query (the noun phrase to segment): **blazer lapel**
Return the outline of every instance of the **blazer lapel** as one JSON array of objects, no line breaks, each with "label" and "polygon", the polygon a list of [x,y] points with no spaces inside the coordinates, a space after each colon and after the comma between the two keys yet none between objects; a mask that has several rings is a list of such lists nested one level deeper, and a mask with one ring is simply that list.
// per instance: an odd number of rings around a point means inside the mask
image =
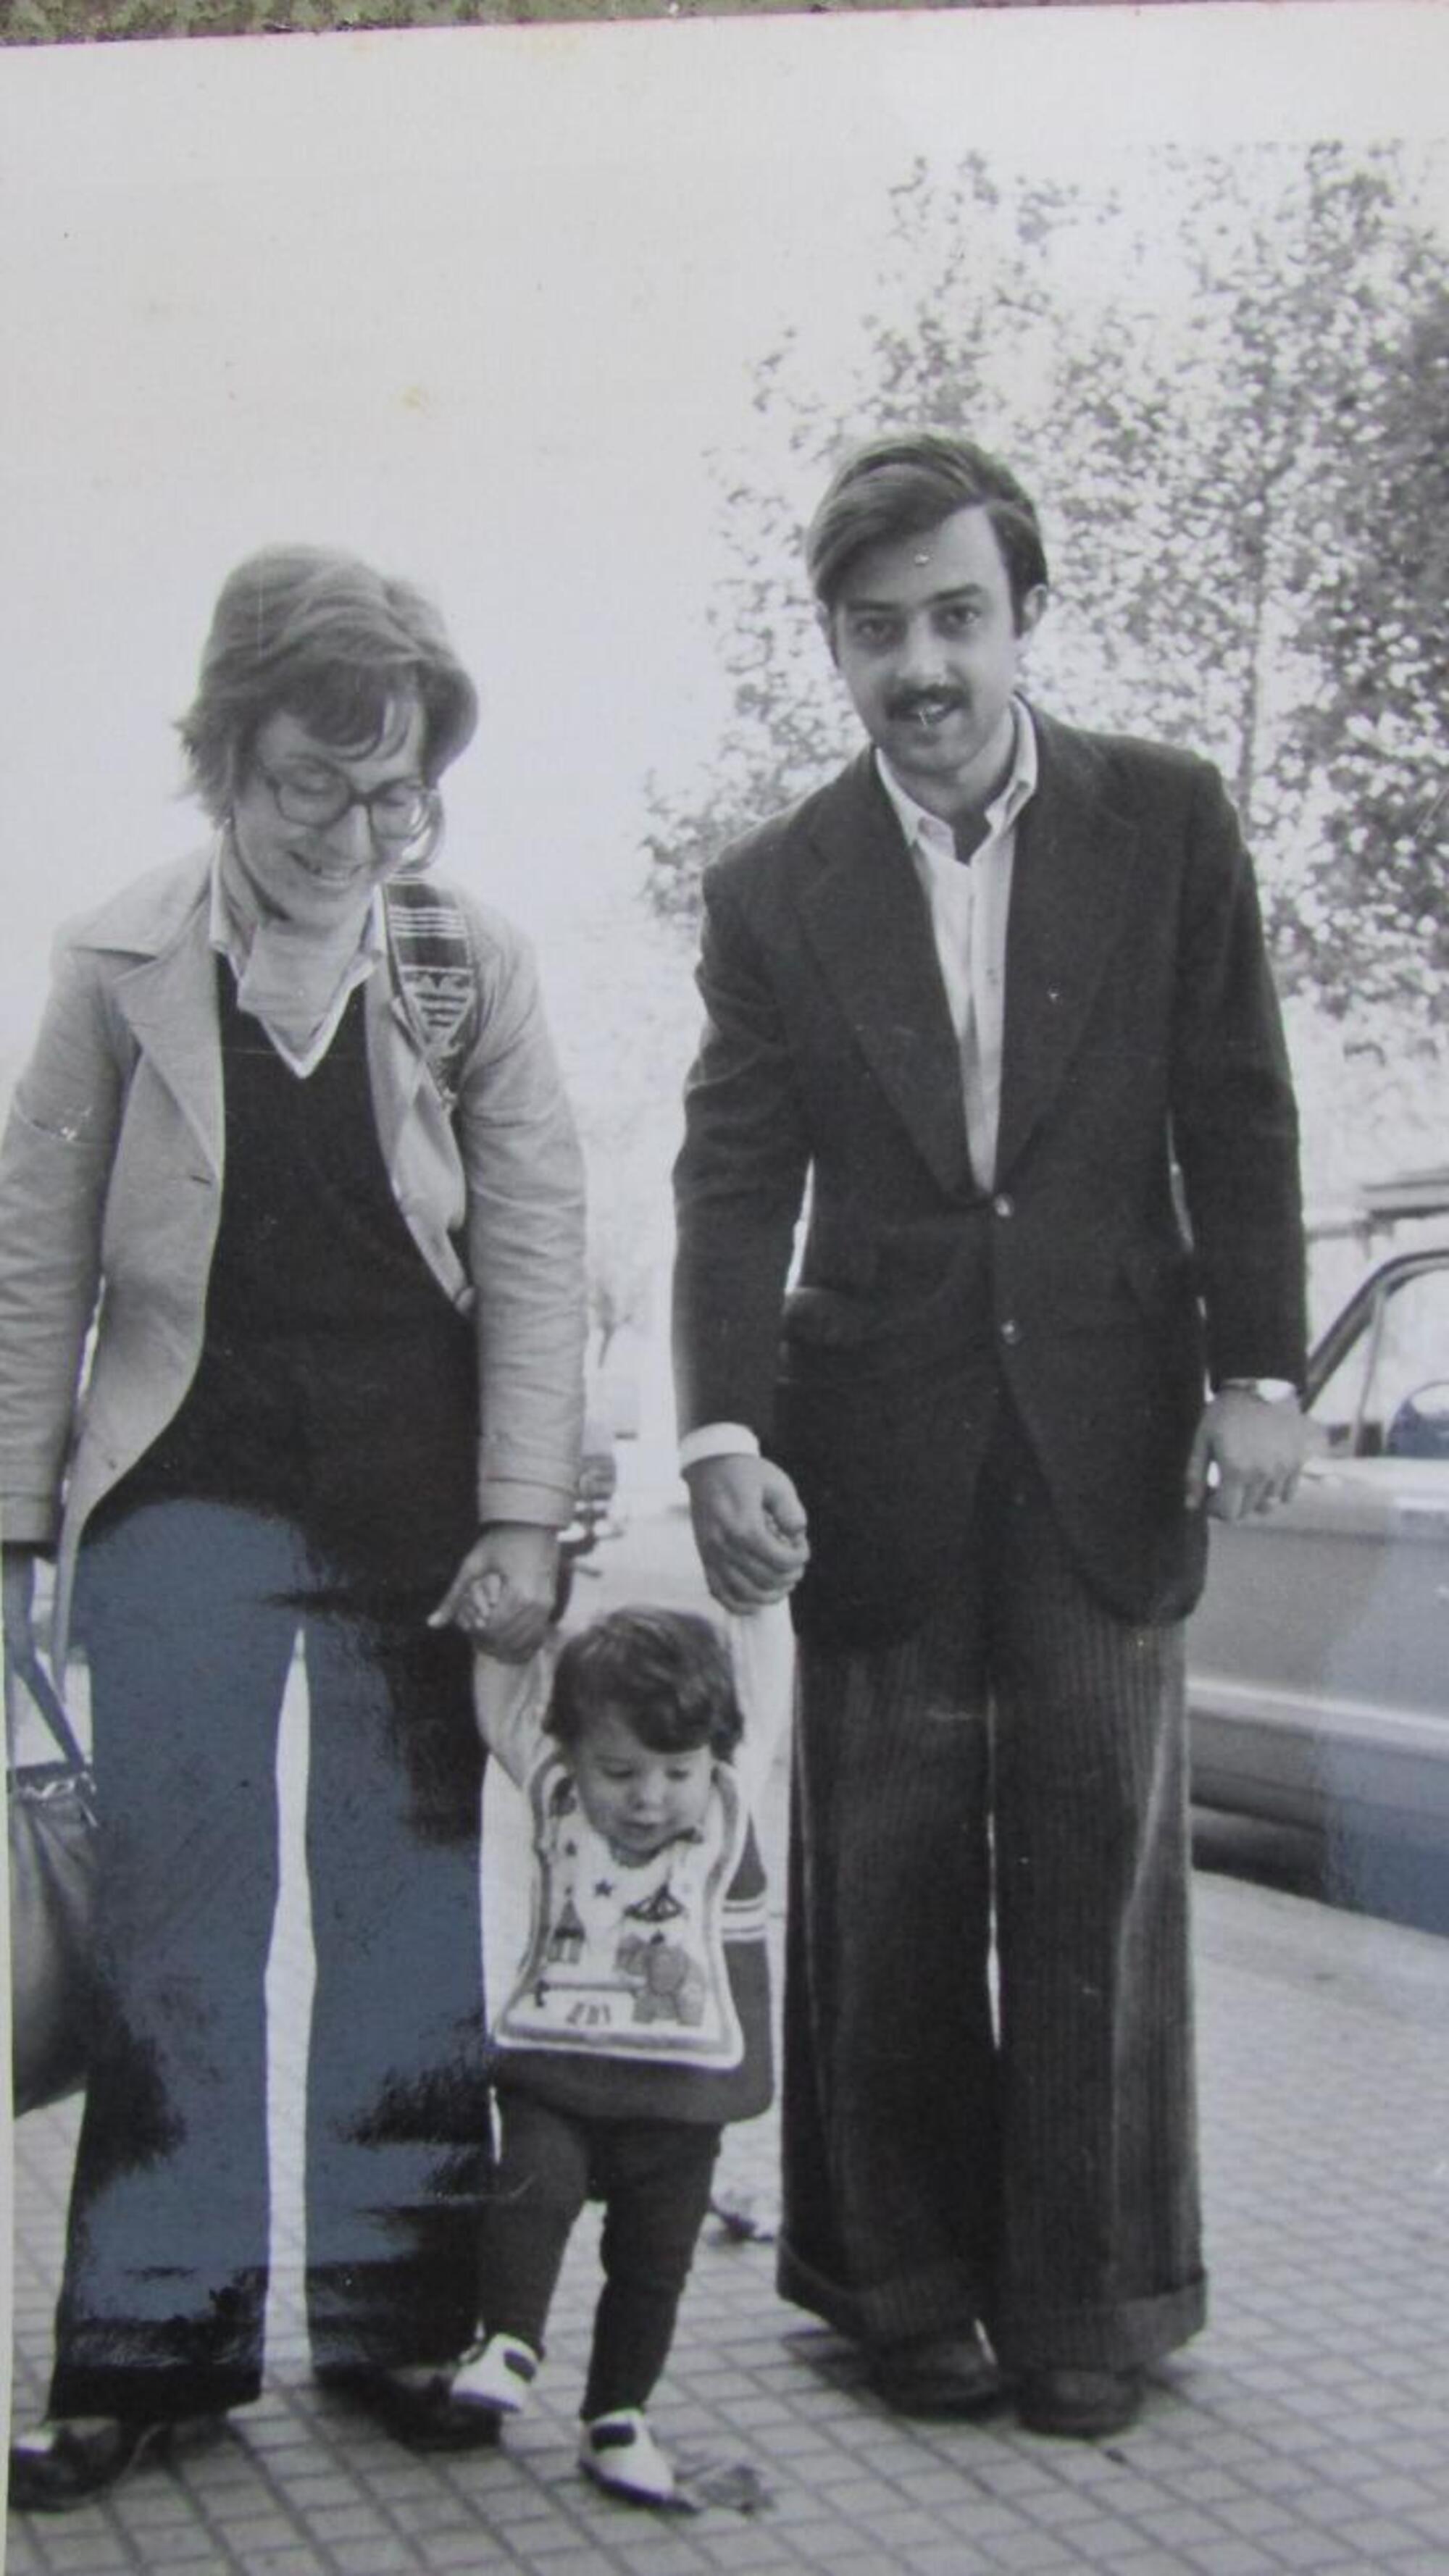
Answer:
[{"label": "blazer lapel", "polygon": [[867,752],[825,793],[808,826],[823,863],[800,899],[804,927],[863,1054],[942,1188],[953,1193],[972,1187],[963,1107],[961,1062],[934,946],[929,910],[898,824]]},{"label": "blazer lapel", "polygon": [[1018,826],[1007,946],[1001,1111],[996,1168],[999,1178],[1008,1174],[1051,1105],[1079,1043],[1104,969],[1116,943],[1120,913],[1136,867],[1137,822],[1105,802],[1091,749],[1068,729],[1035,715],[1040,757],[1039,785]]}]

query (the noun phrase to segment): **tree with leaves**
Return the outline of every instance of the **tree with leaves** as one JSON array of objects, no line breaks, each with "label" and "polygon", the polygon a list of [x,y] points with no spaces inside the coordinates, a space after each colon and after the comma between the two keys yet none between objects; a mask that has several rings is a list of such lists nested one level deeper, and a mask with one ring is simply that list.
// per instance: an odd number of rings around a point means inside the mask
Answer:
[{"label": "tree with leaves", "polygon": [[[1409,209],[1409,181],[1397,155],[1325,145],[1202,155],[1168,152],[1116,193],[1003,176],[977,154],[945,181],[922,164],[896,194],[893,259],[865,320],[855,376],[836,389],[805,381],[789,343],[760,364],[758,406],[767,443],[764,469],[729,480],[723,497],[734,565],[712,617],[733,694],[733,718],[702,793],[651,788],[649,897],[664,915],[692,916],[701,866],[736,832],[818,783],[855,740],[802,594],[797,525],[845,443],[909,423],[959,430],[1006,454],[1042,503],[1058,592],[1032,659],[1046,698],[1068,716],[1188,743],[1218,759],[1259,857],[1281,969],[1333,999],[1360,989],[1367,963],[1391,981],[1430,916],[1440,924],[1434,978],[1449,965],[1428,817],[1446,781],[1444,555],[1446,263],[1442,246]],[[1384,592],[1389,560],[1412,570]]]},{"label": "tree with leaves", "polygon": [[1449,1019],[1449,431],[1449,284],[1432,272],[1419,288],[1401,360],[1361,424],[1358,482],[1344,493],[1332,561],[1316,590],[1312,607],[1314,651],[1330,682],[1308,730],[1311,749],[1331,794],[1321,843],[1309,875],[1301,936],[1318,984],[1341,1006],[1352,996],[1414,1001],[1439,1023]]}]

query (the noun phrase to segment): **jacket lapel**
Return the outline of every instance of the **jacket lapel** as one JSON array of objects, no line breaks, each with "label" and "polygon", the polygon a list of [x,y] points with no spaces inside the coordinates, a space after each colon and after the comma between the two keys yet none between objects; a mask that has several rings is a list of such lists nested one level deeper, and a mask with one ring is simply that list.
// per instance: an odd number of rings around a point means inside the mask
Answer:
[{"label": "jacket lapel", "polygon": [[934,945],[928,907],[897,821],[866,752],[823,795],[808,825],[821,862],[800,899],[804,928],[862,1052],[942,1188],[952,1194],[972,1187],[963,1107],[961,1063]]},{"label": "jacket lapel", "polygon": [[115,1001],[148,1064],[171,1093],[192,1130],[213,1176],[221,1172],[223,1144],[223,1099],[214,962],[209,942],[208,877],[204,870],[178,921],[172,904],[149,922],[143,916],[130,923],[109,914],[94,944],[100,947],[155,949],[116,977]]},{"label": "jacket lapel", "polygon": [[213,960],[203,925],[198,939],[187,938],[166,954],[129,971],[117,983],[117,1001],[149,1065],[171,1093],[195,1135],[212,1177],[221,1173],[224,1116]]},{"label": "jacket lapel", "polygon": [[1007,946],[1001,1113],[997,1157],[997,1176],[1005,1178],[1051,1105],[1079,1045],[1105,966],[1115,947],[1122,907],[1135,871],[1138,823],[1106,801],[1093,748],[1071,730],[1034,714],[1040,759],[1039,785],[1018,826]]}]

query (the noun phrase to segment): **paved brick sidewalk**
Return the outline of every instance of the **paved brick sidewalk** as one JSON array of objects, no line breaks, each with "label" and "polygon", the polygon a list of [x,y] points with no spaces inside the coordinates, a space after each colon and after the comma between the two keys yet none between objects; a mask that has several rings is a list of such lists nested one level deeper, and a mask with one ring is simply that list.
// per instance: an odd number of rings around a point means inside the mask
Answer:
[{"label": "paved brick sidewalk", "polygon": [[[616,2570],[635,2576],[879,2576],[1040,2576],[1091,2568],[1116,2576],[1269,2576],[1269,2571],[1443,2576],[1449,2568],[1449,2225],[1449,1942],[1223,1880],[1197,1881],[1204,2140],[1214,2304],[1210,2328],[1155,2385],[1142,2423],[1110,2445],[1070,2445],[1025,2435],[1009,2412],[973,2426],[904,2425],[859,2387],[847,2348],[774,2297],[769,2248],[716,2237],[702,2248],[655,2420],[678,2454],[755,2464],[774,2503],[749,2519],[716,2507],[695,2517],[636,2514],[592,2493],[573,2467],[574,2422],[595,2280],[591,2228],[571,2250],[537,2408],[497,2453],[457,2462],[415,2459],[309,2386],[299,2300],[296,2135],[309,1960],[304,1909],[287,1904],[274,1957],[276,2250],[267,2393],[220,2444],[63,2520],[9,2518],[10,2576],[183,2576],[430,2576],[431,2571],[502,2568],[549,2576]],[[37,2412],[43,2396],[75,2106],[28,2118],[16,2132],[16,2413]],[[732,2186],[769,2198],[776,2131],[769,2118],[730,2135],[724,2172]]]}]

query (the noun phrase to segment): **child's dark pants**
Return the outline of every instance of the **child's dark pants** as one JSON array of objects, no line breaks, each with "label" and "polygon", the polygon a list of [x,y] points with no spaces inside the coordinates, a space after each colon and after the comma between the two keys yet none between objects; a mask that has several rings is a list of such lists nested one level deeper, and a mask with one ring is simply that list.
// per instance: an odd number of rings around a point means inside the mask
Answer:
[{"label": "child's dark pants", "polygon": [[590,2368],[581,2413],[585,2422],[621,2409],[644,2408],[668,2358],[680,2299],[707,2209],[721,2133],[717,2127],[659,2120],[590,2118],[567,2114],[519,2092],[504,2091],[500,2096],[501,2155],[482,2223],[483,2323],[488,2334],[509,2333],[541,2351],[549,2309],[570,2233],[587,2199],[601,2200],[606,2209],[600,2249],[606,2282],[596,2311]]}]

